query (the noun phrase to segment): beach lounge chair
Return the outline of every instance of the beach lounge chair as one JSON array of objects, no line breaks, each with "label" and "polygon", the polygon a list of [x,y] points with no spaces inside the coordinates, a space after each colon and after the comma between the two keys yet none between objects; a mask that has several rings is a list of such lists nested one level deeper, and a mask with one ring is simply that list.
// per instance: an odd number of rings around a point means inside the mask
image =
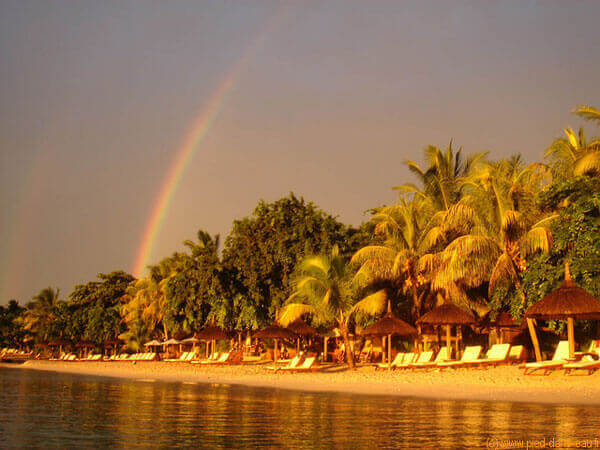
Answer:
[{"label": "beach lounge chair", "polygon": [[497,364],[507,363],[510,349],[510,344],[494,344],[488,351],[486,357],[481,359],[469,361],[465,361],[465,365],[469,367],[473,367],[477,366],[481,367],[499,365]]},{"label": "beach lounge chair", "polygon": [[188,356],[189,352],[185,352],[181,354],[179,358],[164,359],[163,361],[166,362],[179,362],[186,361]]},{"label": "beach lounge chair", "polygon": [[482,346],[467,346],[463,354],[461,359],[457,361],[448,361],[437,363],[436,367],[441,369],[446,368],[456,368],[465,367],[468,362],[472,362],[478,360],[482,350]]},{"label": "beach lounge chair", "polygon": [[426,369],[436,367],[439,363],[450,360],[451,353],[449,352],[447,347],[442,347],[439,351],[434,361],[426,362],[416,362],[411,364],[408,368],[415,369]]},{"label": "beach lounge chair", "polygon": [[292,369],[297,367],[301,360],[301,356],[296,356],[289,361],[287,365],[281,366],[268,366],[264,367],[268,370],[271,370],[275,372],[276,372],[282,369]]},{"label": "beach lounge chair", "polygon": [[569,361],[567,361],[569,354],[568,345],[568,341],[559,341],[552,359],[544,361],[528,363],[519,367],[524,369],[524,375],[529,375],[539,370],[543,371],[543,375],[547,375],[551,371],[560,368]]},{"label": "beach lounge chair", "polygon": [[226,363],[229,358],[230,354],[230,352],[225,352],[220,355],[218,359],[214,360],[210,360],[200,361],[201,364],[207,364],[211,365],[222,364]]},{"label": "beach lounge chair", "polygon": [[376,371],[378,369],[390,369],[401,363],[403,361],[405,354],[404,352],[399,352],[391,363],[377,363],[375,367]]},{"label": "beach lounge chair", "polygon": [[587,370],[587,375],[590,375],[597,370],[600,369],[600,347],[596,346],[595,340],[590,345],[588,352],[577,355],[582,357],[580,361],[571,362],[565,363],[562,367],[565,371],[565,375],[574,375]]},{"label": "beach lounge chair", "polygon": [[414,352],[410,352],[405,354],[403,360],[398,364],[393,367],[393,369],[405,369],[407,368],[414,362],[418,359],[419,354]]},{"label": "beach lounge chair", "polygon": [[406,365],[403,364],[401,368],[410,368],[422,366],[422,365],[431,363],[433,359],[434,352],[430,350],[430,351],[421,352],[413,361]]},{"label": "beach lounge chair", "polygon": [[204,364],[216,361],[220,357],[220,353],[218,352],[213,352],[215,353],[211,353],[207,359],[199,360],[194,360],[190,361],[191,363],[196,364]]},{"label": "beach lounge chair", "polygon": [[516,364],[525,362],[526,358],[526,354],[525,347],[522,345],[518,345],[516,346],[512,346],[510,349],[508,359],[508,363],[511,364]]},{"label": "beach lounge chair", "polygon": [[314,366],[316,359],[316,357],[307,357],[302,364],[294,368],[287,368],[289,369],[283,368],[280,370],[283,372],[303,372],[314,371],[318,370],[318,367]]}]

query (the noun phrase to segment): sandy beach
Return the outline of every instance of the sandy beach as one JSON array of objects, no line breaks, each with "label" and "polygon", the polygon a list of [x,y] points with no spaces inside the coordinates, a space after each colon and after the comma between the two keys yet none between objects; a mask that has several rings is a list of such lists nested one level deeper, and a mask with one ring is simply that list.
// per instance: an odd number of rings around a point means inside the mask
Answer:
[{"label": "sandy beach", "polygon": [[37,370],[132,379],[142,381],[190,382],[228,384],[306,391],[325,391],[377,395],[389,395],[426,398],[464,400],[501,401],[565,404],[600,404],[600,373],[589,376],[565,376],[560,370],[546,376],[524,376],[521,370],[514,366],[485,369],[465,369],[438,371],[376,371],[373,366],[364,366],[352,371],[340,366],[325,366],[317,373],[272,373],[265,368],[266,364],[219,366],[210,367],[185,363],[143,362],[67,362],[32,360],[22,364],[1,364],[5,368]]}]

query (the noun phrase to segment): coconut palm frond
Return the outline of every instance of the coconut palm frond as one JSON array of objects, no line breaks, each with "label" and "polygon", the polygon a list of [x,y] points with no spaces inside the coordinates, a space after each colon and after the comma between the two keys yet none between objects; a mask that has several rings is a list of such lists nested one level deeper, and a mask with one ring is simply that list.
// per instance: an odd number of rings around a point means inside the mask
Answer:
[{"label": "coconut palm frond", "polygon": [[367,315],[374,316],[383,312],[385,309],[388,299],[388,298],[385,288],[366,297],[358,302],[352,307],[350,315],[351,315],[359,311]]},{"label": "coconut palm frond", "polygon": [[351,259],[351,263],[362,264],[369,260],[375,259],[378,260],[394,260],[397,252],[387,247],[383,246],[366,246],[356,252]]},{"label": "coconut palm frond", "polygon": [[300,303],[291,303],[284,306],[281,310],[279,315],[278,322],[284,327],[308,314],[315,314],[315,308],[311,305],[304,304]]},{"label": "coconut palm frond", "polygon": [[445,253],[453,253],[457,256],[455,258],[464,259],[469,256],[487,256],[491,258],[497,258],[501,254],[499,245],[495,240],[485,236],[477,235],[466,235],[456,239],[446,248]]},{"label": "coconut palm frond", "polygon": [[552,214],[540,220],[531,227],[531,228],[544,227],[550,226],[559,216],[559,214]]},{"label": "coconut palm frond", "polygon": [[488,292],[490,297],[500,283],[504,283],[509,281],[514,282],[518,281],[518,276],[512,260],[509,254],[505,252],[498,259],[490,277]]},{"label": "coconut palm frond", "polygon": [[329,265],[327,259],[321,256],[309,256],[302,261],[300,267],[302,271],[307,272],[312,272],[316,271],[324,275],[328,273],[329,269]]},{"label": "coconut palm frond", "polygon": [[411,252],[407,251],[402,251],[397,253],[396,257],[394,260],[391,271],[393,275],[398,276],[401,274],[406,264],[408,264],[412,256]]},{"label": "coconut palm frond", "polygon": [[518,239],[522,235],[526,228],[525,220],[520,212],[513,210],[506,210],[502,219],[501,228],[503,232],[509,239],[514,240]]},{"label": "coconut palm frond", "polygon": [[420,251],[426,251],[445,241],[446,237],[445,233],[442,228],[443,227],[437,226],[439,227],[434,227],[429,230],[423,238],[420,247]]},{"label": "coconut palm frond", "polygon": [[551,232],[547,227],[539,226],[531,229],[524,237],[521,243],[521,246],[524,257],[541,251],[542,252],[548,253],[552,247],[553,243],[553,237]]},{"label": "coconut palm frond", "polygon": [[327,289],[327,286],[319,279],[315,277],[310,276],[306,276],[296,282],[296,287],[298,291],[308,288],[314,289],[316,288]]},{"label": "coconut palm frond", "polygon": [[594,121],[598,122],[600,125],[600,110],[590,106],[586,105],[581,105],[577,107],[571,112],[581,117],[585,120]]},{"label": "coconut palm frond", "polygon": [[436,269],[437,269],[440,264],[440,256],[437,254],[424,254],[418,261],[417,266],[417,270],[422,273],[432,273]]},{"label": "coconut palm frond", "polygon": [[574,175],[578,176],[583,175],[589,175],[600,174],[600,151],[591,151],[580,158],[576,163],[574,169]]},{"label": "coconut palm frond", "polygon": [[454,205],[449,208],[444,221],[444,226],[445,230],[454,229],[464,230],[474,223],[474,219],[476,215],[475,210],[467,204],[461,202]]}]

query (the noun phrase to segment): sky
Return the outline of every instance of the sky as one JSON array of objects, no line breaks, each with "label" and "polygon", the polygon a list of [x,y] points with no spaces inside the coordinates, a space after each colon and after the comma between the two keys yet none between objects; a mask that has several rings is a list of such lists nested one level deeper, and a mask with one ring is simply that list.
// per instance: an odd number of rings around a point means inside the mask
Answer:
[{"label": "sky", "polygon": [[[422,162],[422,149],[430,143],[444,148],[451,138],[467,152],[488,151],[493,159],[521,153],[527,162],[540,160],[546,147],[568,126],[578,127],[583,123],[569,112],[578,104],[600,105],[600,26],[600,1],[580,1],[310,1],[138,1],[0,0],[0,305],[13,298],[25,303],[45,286],[58,287],[65,298],[75,285],[94,279],[98,273],[116,270],[134,271],[149,227],[156,232],[143,262],[151,263],[182,249],[182,240],[195,238],[198,228],[225,237],[235,219],[250,215],[259,200],[274,201],[292,191],[354,226],[368,219],[365,210],[396,200],[392,187],[412,180],[403,162],[407,157]],[[171,188],[157,228],[150,225],[173,165],[187,148],[188,157]],[[189,146],[191,131],[206,115],[197,139]],[[599,131],[590,123],[584,125],[589,136]]]}]

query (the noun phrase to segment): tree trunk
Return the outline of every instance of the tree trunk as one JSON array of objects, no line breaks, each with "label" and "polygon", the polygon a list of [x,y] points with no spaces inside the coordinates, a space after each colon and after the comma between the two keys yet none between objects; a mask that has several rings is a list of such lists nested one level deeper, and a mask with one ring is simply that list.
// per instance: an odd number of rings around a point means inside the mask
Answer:
[{"label": "tree trunk", "polygon": [[168,335],[166,327],[166,325],[163,321],[163,330],[165,338],[166,341],[168,339]]},{"label": "tree trunk", "polygon": [[343,338],[346,351],[346,360],[350,368],[354,369],[355,367],[354,355],[350,343],[349,335],[347,326],[344,324],[340,324],[340,329]]},{"label": "tree trunk", "polygon": [[421,298],[418,296],[416,286],[413,284],[411,288],[413,297],[413,318],[415,321],[420,317],[421,307]]}]

